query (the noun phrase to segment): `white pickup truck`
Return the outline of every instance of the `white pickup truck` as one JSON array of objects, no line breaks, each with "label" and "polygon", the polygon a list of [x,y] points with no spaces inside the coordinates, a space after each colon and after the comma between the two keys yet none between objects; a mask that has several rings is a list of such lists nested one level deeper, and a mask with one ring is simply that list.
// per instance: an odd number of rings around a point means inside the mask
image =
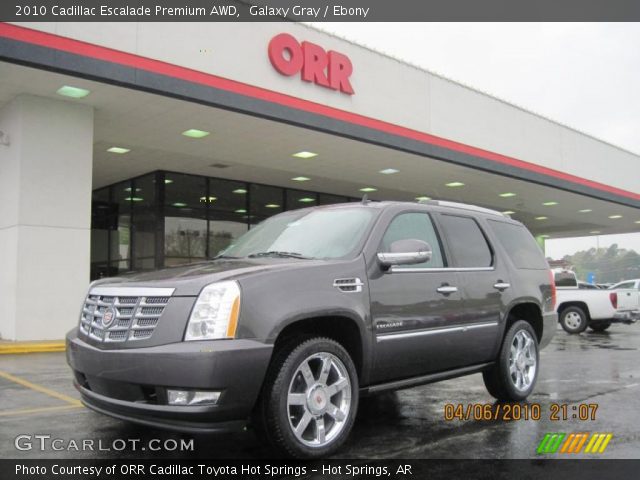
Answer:
[{"label": "white pickup truck", "polygon": [[637,288],[617,288],[627,286],[625,281],[606,290],[580,288],[575,273],[568,270],[554,270],[554,274],[557,291],[557,304],[556,308],[562,328],[567,332],[572,334],[581,333],[588,327],[595,331],[605,331],[613,322],[626,323],[632,323],[640,319],[640,299]]}]

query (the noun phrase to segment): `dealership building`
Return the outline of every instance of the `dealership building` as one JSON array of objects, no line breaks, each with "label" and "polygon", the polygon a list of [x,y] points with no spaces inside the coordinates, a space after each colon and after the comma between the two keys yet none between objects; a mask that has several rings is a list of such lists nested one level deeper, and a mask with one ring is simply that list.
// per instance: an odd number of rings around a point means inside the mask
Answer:
[{"label": "dealership building", "polygon": [[306,26],[293,23],[128,23],[0,23],[0,340],[60,339],[76,323],[89,280],[131,271],[149,270],[210,259],[254,224],[278,212],[313,205],[358,201],[365,192],[373,200],[443,199],[475,204],[505,212],[524,223],[538,239],[631,232],[640,230],[640,156],[440,76]]}]

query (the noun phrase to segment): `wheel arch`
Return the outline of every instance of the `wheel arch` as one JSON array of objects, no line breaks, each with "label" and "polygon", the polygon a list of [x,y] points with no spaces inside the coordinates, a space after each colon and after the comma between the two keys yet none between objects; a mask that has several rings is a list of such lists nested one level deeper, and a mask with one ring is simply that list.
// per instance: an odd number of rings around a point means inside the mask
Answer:
[{"label": "wheel arch", "polygon": [[587,321],[590,321],[591,317],[590,313],[589,308],[586,302],[580,301],[568,301],[562,303],[558,305],[557,310],[559,318],[565,310],[570,307],[578,307],[583,310],[587,317]]},{"label": "wheel arch", "polygon": [[543,339],[544,324],[541,307],[535,301],[524,301],[511,305],[505,316],[505,325],[502,337],[502,341],[504,341],[504,337],[512,325],[519,320],[523,320],[531,325],[536,335],[538,342],[539,342]]},{"label": "wheel arch", "polygon": [[325,314],[311,315],[289,321],[276,335],[274,341],[274,352],[286,344],[287,340],[297,336],[305,337],[314,336],[320,336],[329,338],[341,344],[347,351],[353,360],[361,386],[367,382],[370,368],[370,346],[365,340],[362,324],[350,315],[343,313],[338,314]]}]

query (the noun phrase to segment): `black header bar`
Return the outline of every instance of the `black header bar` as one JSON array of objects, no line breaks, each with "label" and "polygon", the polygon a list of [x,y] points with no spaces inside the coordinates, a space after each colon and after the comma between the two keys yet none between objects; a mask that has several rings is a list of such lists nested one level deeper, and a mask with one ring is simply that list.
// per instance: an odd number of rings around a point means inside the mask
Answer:
[{"label": "black header bar", "polygon": [[631,22],[640,20],[640,2],[635,0],[385,0],[219,0],[3,0],[0,4],[0,20],[14,22],[40,21],[75,22],[186,22],[190,21],[207,22],[249,22],[272,21],[323,22],[376,22],[391,21],[395,22],[414,21],[428,22],[457,21],[595,21]]}]

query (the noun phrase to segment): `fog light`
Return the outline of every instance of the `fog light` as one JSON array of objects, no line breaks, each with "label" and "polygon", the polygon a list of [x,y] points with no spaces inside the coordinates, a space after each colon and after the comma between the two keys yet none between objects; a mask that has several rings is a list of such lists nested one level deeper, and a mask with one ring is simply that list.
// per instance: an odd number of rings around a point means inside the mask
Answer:
[{"label": "fog light", "polygon": [[217,391],[206,391],[184,390],[167,390],[168,398],[168,403],[171,405],[213,405],[217,403],[221,392]]}]

